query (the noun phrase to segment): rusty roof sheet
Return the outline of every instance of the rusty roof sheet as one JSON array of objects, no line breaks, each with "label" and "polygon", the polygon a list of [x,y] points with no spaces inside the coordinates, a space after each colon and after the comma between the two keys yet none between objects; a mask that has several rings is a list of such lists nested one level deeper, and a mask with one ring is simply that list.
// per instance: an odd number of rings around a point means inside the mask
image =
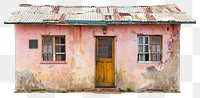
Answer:
[{"label": "rusty roof sheet", "polygon": [[92,6],[53,6],[47,5],[39,6],[35,6],[28,4],[21,4],[18,10],[12,13],[11,17],[3,23],[8,24],[45,24],[50,23],[54,24],[58,23],[71,24],[73,23],[79,25],[83,22],[88,24],[96,22],[96,23],[101,22],[109,24],[140,24],[145,23],[152,24],[150,23],[159,24],[170,24],[177,23],[175,24],[188,23],[196,23],[196,21],[185,12],[182,12],[178,6],[174,4],[169,5],[165,5],[143,6]]}]

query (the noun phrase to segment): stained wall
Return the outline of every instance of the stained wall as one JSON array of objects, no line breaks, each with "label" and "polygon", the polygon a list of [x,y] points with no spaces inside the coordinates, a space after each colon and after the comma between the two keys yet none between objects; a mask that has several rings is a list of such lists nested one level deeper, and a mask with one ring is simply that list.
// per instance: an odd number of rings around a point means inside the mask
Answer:
[{"label": "stained wall", "polygon": [[[95,90],[95,40],[97,36],[114,36],[115,46],[115,79],[116,89],[121,89],[125,90],[130,89],[134,91],[156,90],[170,91],[173,90],[179,90],[179,73],[180,61],[179,57],[180,53],[180,25],[160,24],[150,25],[152,24],[143,24],[139,25],[111,25],[107,26],[107,33],[103,35],[102,29],[105,27],[95,26],[78,26],[56,25],[15,25],[16,37],[16,91],[24,91],[45,90],[52,91],[75,90]],[[42,35],[65,35],[66,45],[66,64],[42,64]],[[142,34],[143,35],[162,35],[162,61],[158,63],[139,63],[137,60],[138,44],[138,40],[137,36]],[[38,49],[29,49],[29,39],[38,39]]]}]

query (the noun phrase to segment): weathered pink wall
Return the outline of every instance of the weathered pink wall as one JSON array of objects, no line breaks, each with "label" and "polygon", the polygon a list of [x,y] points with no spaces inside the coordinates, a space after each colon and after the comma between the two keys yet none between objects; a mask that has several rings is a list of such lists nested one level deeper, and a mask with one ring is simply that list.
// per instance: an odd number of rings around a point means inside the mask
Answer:
[{"label": "weathered pink wall", "polygon": [[[104,27],[84,26],[74,26],[42,25],[15,25],[16,31],[16,90],[40,90],[44,89],[49,90],[91,90],[95,89],[95,36],[115,36],[115,66],[116,84],[117,88],[125,89],[129,88],[133,90],[143,90],[150,88],[155,89],[159,85],[168,81],[168,78],[174,78],[170,81],[176,82],[174,84],[170,84],[166,87],[162,87],[159,89],[171,89],[171,87],[178,90],[179,88],[179,39],[180,25],[151,25],[145,24],[143,25],[111,25],[107,26],[107,34],[103,35],[102,28]],[[137,34],[154,35],[162,35],[163,53],[163,57],[162,62],[158,64],[152,63],[145,63],[147,64],[137,62],[137,53],[138,49]],[[42,35],[65,35],[66,41],[66,58],[67,64],[41,64],[42,56],[41,52],[42,46]],[[29,39],[38,39],[38,49],[28,49],[28,43]],[[174,66],[168,68],[167,66]]]}]

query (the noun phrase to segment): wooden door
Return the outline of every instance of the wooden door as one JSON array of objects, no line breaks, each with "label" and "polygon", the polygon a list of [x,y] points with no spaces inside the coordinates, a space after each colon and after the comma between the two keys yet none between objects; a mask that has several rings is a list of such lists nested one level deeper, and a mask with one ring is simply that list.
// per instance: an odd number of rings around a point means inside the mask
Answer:
[{"label": "wooden door", "polygon": [[114,38],[112,37],[97,37],[96,42],[96,87],[115,87],[114,66]]}]

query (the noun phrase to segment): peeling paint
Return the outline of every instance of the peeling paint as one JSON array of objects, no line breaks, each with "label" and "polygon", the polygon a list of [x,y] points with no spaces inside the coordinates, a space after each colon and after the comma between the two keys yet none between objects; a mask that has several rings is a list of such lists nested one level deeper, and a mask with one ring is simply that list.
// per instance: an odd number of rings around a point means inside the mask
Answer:
[{"label": "peeling paint", "polygon": [[[96,90],[95,85],[95,40],[96,36],[111,36],[115,37],[115,64],[115,78],[116,90],[120,89],[123,91],[134,91],[136,92],[152,90],[173,91],[179,91],[179,74],[180,62],[179,57],[180,53],[180,25],[172,25],[168,24],[164,25],[159,24],[157,25],[111,25],[107,26],[107,33],[105,34],[102,33],[102,27],[74,26],[64,26],[42,25],[15,25],[16,29],[16,90],[23,91],[41,90],[66,92],[73,91],[92,91]],[[41,64],[42,60],[41,54],[42,48],[41,35],[59,35],[65,35],[66,39],[66,60],[67,64]],[[138,63],[137,59],[138,45],[137,36],[138,34],[149,35],[162,35],[163,37],[162,61],[159,63]],[[38,49],[28,49],[28,39],[38,39]]]},{"label": "peeling paint", "polygon": [[41,79],[40,81],[36,80],[35,75],[30,71],[32,70],[27,69],[22,72],[20,73],[17,73],[17,83],[16,83],[17,85],[16,90],[19,91],[28,91],[26,92],[30,91],[34,91],[47,90],[51,88],[46,87],[45,86],[41,84]]},{"label": "peeling paint", "polygon": [[172,44],[173,47],[170,48],[170,53],[171,51],[170,58],[170,59],[165,60],[166,62],[160,64],[159,66],[165,67],[161,69],[163,70],[157,70],[156,67],[152,66],[148,67],[147,68],[145,73],[142,73],[143,76],[148,79],[152,79],[155,81],[144,88],[142,88],[143,90],[148,89],[158,90],[167,91],[179,91],[179,82],[178,77],[179,79],[179,74],[176,74],[179,69],[180,60],[179,57],[179,48],[175,47],[180,45],[180,41],[179,39],[175,39]]}]

